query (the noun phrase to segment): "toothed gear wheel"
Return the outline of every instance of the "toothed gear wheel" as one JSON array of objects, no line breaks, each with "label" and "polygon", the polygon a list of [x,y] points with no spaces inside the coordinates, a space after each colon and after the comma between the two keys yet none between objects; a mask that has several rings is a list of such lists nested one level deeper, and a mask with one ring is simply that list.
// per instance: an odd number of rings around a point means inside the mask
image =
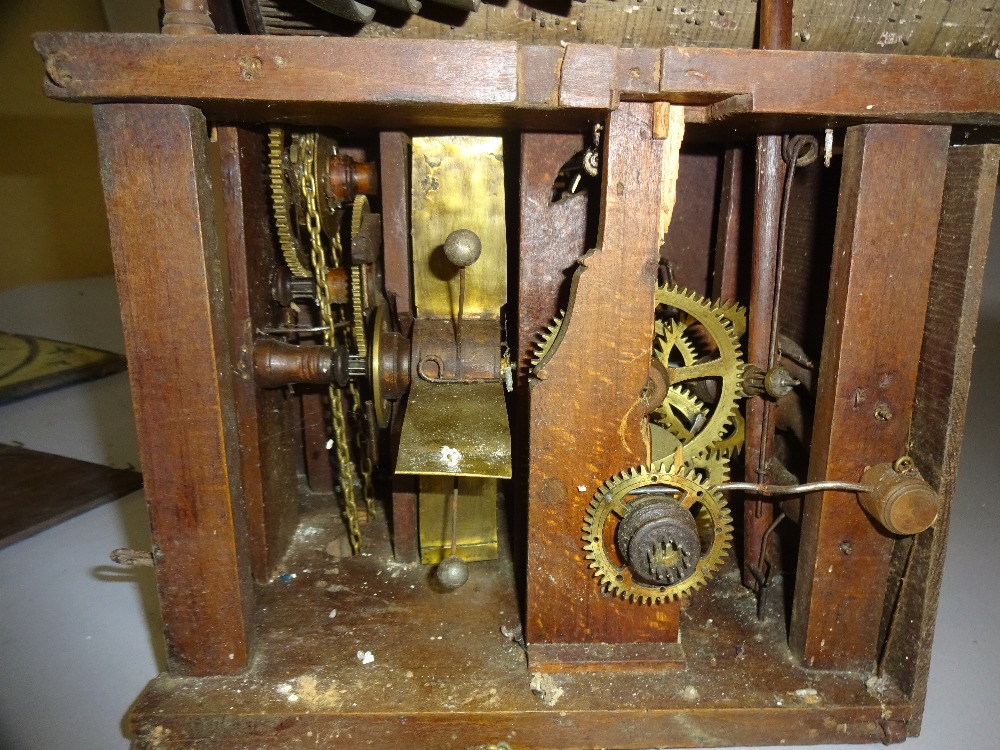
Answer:
[{"label": "toothed gear wheel", "polygon": [[[697,470],[660,463],[649,467],[631,468],[609,479],[599,488],[589,506],[583,526],[586,558],[601,586],[612,595],[637,603],[659,604],[689,594],[706,583],[720,567],[730,548],[733,532],[731,514],[720,492],[699,480]],[[633,494],[637,489],[662,487],[662,494]]]},{"label": "toothed gear wheel", "polygon": [[714,450],[687,460],[685,463],[694,470],[700,482],[713,487],[729,481],[730,477],[730,456]]},{"label": "toothed gear wheel", "polygon": [[[365,327],[364,311],[367,305],[366,293],[367,277],[364,264],[352,264],[351,269],[351,287],[350,291],[352,310],[352,331],[358,356],[367,356],[368,348]],[[358,195],[355,199],[352,207],[350,237],[353,245],[353,239],[360,234],[364,215],[369,213],[369,204],[366,196]]]},{"label": "toothed gear wheel", "polygon": [[560,311],[559,313],[541,334],[538,342],[534,348],[531,359],[532,370],[537,373],[547,361],[550,355],[554,350],[558,340],[561,336],[562,326],[565,316],[565,311]]},{"label": "toothed gear wheel", "polygon": [[658,358],[667,366],[692,365],[698,357],[698,351],[696,345],[685,336],[686,322],[675,318],[665,320],[661,319],[655,322],[654,333],[654,345]]},{"label": "toothed gear wheel", "polygon": [[285,145],[285,134],[281,128],[270,128],[268,137],[269,185],[272,202],[273,218],[281,252],[287,266],[293,275],[300,278],[308,278],[312,276],[305,250],[294,233],[291,215],[289,187],[284,165]]},{"label": "toothed gear wheel", "polygon": [[[681,435],[685,456],[693,456],[709,450],[726,435],[726,428],[737,411],[737,400],[742,396],[741,385],[743,364],[737,331],[745,317],[737,306],[714,304],[692,292],[671,286],[657,288],[655,297],[657,304],[673,309],[672,317],[666,320],[663,329],[674,331],[675,341],[684,341],[692,347],[693,329],[697,328],[699,341],[705,340],[708,345],[701,346],[705,354],[690,361],[682,353],[679,359],[672,353],[685,351],[677,345],[666,351],[661,348],[656,354],[669,373],[669,388],[681,386],[697,393],[696,387],[714,380],[717,391],[714,402],[707,405],[711,412],[701,427],[686,440]],[[671,422],[663,425],[671,429]],[[674,321],[674,326],[669,326],[668,321]]]}]

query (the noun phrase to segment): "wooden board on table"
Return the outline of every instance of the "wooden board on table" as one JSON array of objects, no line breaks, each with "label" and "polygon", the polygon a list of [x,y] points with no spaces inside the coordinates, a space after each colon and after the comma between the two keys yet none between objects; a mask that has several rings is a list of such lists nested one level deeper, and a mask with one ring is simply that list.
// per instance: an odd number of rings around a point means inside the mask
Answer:
[{"label": "wooden board on table", "polygon": [[0,485],[0,549],[31,536],[100,505],[128,494],[142,487],[142,475],[137,471],[129,469],[118,469],[11,445],[0,445],[0,476],[4,477]]}]

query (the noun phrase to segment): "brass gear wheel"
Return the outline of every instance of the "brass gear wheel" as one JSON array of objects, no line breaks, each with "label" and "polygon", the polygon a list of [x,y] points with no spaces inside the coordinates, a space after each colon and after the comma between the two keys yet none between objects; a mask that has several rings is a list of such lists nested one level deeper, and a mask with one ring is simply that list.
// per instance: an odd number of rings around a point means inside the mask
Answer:
[{"label": "brass gear wheel", "polygon": [[[719,568],[727,555],[733,535],[731,514],[721,493],[699,480],[696,470],[663,462],[649,467],[631,468],[609,479],[597,490],[586,513],[583,541],[589,566],[604,589],[615,596],[637,603],[657,604],[687,595],[705,584]],[[679,580],[654,584],[637,576],[629,565],[619,559],[615,538],[618,528],[631,510],[639,508],[642,501],[635,491],[649,487],[662,487],[665,493],[674,493],[673,499],[664,503],[675,512],[685,510],[696,525],[701,547],[697,560],[687,560],[688,570]]]},{"label": "brass gear wheel", "polygon": [[[366,336],[364,312],[367,306],[367,276],[364,265],[352,262],[351,269],[351,285],[350,292],[352,311],[352,332],[357,354],[366,358],[368,351],[368,345]],[[350,236],[351,242],[360,232],[364,215],[369,212],[369,205],[366,195],[357,195],[352,206]]]},{"label": "brass gear wheel", "polygon": [[[716,380],[718,393],[710,407],[711,413],[700,428],[683,441],[685,455],[694,456],[712,449],[726,434],[726,428],[737,412],[737,400],[743,396],[741,387],[743,363],[737,331],[745,325],[745,315],[739,306],[715,304],[692,292],[673,286],[664,286],[657,289],[655,296],[657,304],[672,308],[677,312],[661,326],[659,332],[669,332],[673,339],[662,339],[657,349],[657,355],[669,374],[670,389],[680,386],[691,389],[701,381]],[[699,328],[699,339],[709,339],[711,346],[699,347],[708,350],[704,356],[692,358],[689,351],[694,345],[689,331],[695,327]],[[673,343],[667,348],[662,345],[664,341]]]},{"label": "brass gear wheel", "polygon": [[708,452],[686,460],[686,464],[695,471],[698,480],[702,483],[713,487],[729,481],[730,477],[730,456],[715,450]]},{"label": "brass gear wheel", "polygon": [[293,275],[300,278],[310,278],[312,274],[305,250],[292,229],[291,201],[284,162],[285,148],[285,134],[282,128],[269,128],[268,139],[269,183],[275,228],[282,255],[288,268]]}]

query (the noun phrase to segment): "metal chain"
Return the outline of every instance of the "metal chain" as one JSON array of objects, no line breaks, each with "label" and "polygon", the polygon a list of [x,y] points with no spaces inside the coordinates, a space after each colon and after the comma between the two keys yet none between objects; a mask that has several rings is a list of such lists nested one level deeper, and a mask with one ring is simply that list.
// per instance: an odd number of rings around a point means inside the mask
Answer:
[{"label": "metal chain", "polygon": [[[324,343],[329,346],[335,346],[335,323],[326,279],[327,267],[322,239],[315,174],[316,133],[311,133],[302,137],[300,143],[303,167],[300,188],[306,200],[307,214],[307,226],[311,242],[311,256],[313,265],[315,292],[324,328]],[[339,483],[343,495],[344,509],[352,549],[355,554],[360,551],[362,539],[359,527],[353,480],[354,469],[350,454],[350,446],[343,403],[339,391],[330,384],[329,395],[334,433],[334,442],[340,470]],[[334,236],[331,240],[331,254],[334,266],[340,265],[340,239]]]},{"label": "metal chain", "polygon": [[366,509],[370,518],[374,511],[374,489],[372,477],[373,468],[369,448],[367,444],[370,439],[365,428],[367,417],[365,403],[361,395],[356,382],[352,380],[349,384],[349,391],[351,399],[352,411],[355,417],[355,444],[360,460],[361,468],[359,473],[361,478]]}]

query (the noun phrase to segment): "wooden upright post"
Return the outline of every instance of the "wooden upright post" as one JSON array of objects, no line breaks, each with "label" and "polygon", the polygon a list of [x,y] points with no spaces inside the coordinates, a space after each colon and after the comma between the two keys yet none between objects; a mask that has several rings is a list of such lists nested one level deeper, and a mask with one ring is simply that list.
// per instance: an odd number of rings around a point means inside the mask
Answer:
[{"label": "wooden upright post", "polygon": [[242,468],[242,483],[252,569],[256,581],[268,581],[286,550],[298,521],[295,441],[288,439],[294,428],[290,399],[282,389],[264,389],[257,384],[253,366],[253,348],[258,328],[276,326],[280,314],[270,289],[276,263],[269,223],[271,211],[262,174],[266,148],[263,135],[246,128],[229,126],[217,128],[220,157],[221,185],[226,197],[224,206],[226,250],[232,322],[231,339],[234,370],[234,397],[241,438],[239,446]]},{"label": "wooden upright post", "polygon": [[[906,454],[948,154],[950,127],[907,125],[867,125],[848,128],[845,144],[831,280],[819,377],[808,480],[831,479],[857,482],[866,466],[893,461]],[[870,669],[876,658],[893,540],[867,516],[852,493],[824,492],[808,497],[803,506],[802,533],[791,626],[791,646],[808,667],[835,669]]]},{"label": "wooden upright post", "polygon": [[207,155],[207,124],[199,110],[183,105],[111,104],[94,106],[105,195],[154,548],[155,569],[172,673],[187,675],[229,674],[245,666],[250,652],[252,596],[243,507],[224,292]]},{"label": "wooden upright post", "polygon": [[583,256],[573,282],[561,341],[531,388],[527,610],[527,635],[531,668],[555,671],[577,667],[588,659],[585,644],[669,643],[677,640],[679,610],[676,602],[653,607],[628,603],[604,592],[586,560],[580,533],[590,499],[604,481],[625,469],[648,463],[650,450],[641,401],[650,366],[657,266],[665,216],[661,213],[664,181],[669,179],[663,160],[669,141],[654,138],[654,104],[624,102],[611,114],[605,131],[604,206],[597,249]]}]

